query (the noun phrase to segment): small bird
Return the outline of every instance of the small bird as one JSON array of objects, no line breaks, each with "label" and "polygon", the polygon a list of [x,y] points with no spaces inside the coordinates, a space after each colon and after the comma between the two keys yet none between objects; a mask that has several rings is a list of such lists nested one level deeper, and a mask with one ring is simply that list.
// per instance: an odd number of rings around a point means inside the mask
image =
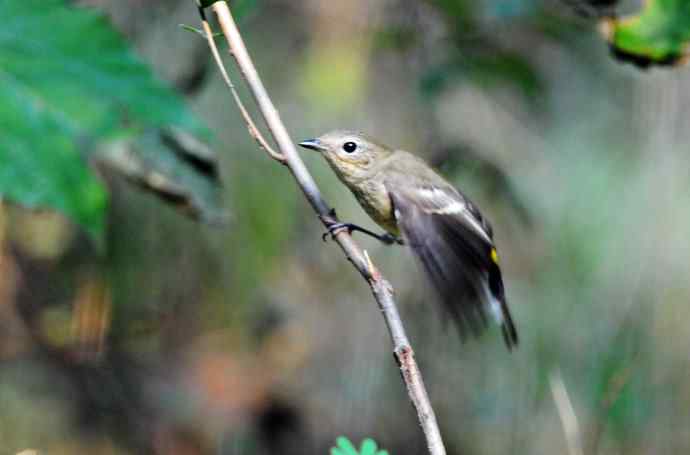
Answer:
[{"label": "small bird", "polygon": [[341,229],[366,233],[388,244],[397,243],[409,245],[437,292],[443,307],[454,320],[463,339],[469,331],[478,336],[488,325],[488,317],[493,318],[501,327],[506,345],[510,349],[518,345],[518,335],[507,305],[501,271],[491,226],[474,204],[418,157],[401,150],[393,150],[362,133],[338,130],[301,142],[300,146],[321,152],[340,180],[347,186],[370,217],[387,232],[380,235],[351,223],[336,223],[328,228],[331,235]]}]

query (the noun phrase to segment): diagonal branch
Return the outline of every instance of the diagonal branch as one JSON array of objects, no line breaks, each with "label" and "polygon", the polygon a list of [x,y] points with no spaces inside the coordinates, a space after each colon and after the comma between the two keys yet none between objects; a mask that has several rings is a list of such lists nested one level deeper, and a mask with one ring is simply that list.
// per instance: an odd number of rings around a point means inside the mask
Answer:
[{"label": "diagonal branch", "polygon": [[[346,230],[341,230],[334,234],[334,238],[348,259],[368,283],[386,322],[394,347],[394,353],[399,366],[411,401],[416,410],[419,422],[424,433],[430,455],[445,455],[445,450],[433,409],[431,405],[418,367],[395,302],[392,287],[373,264],[367,253],[358,246]],[[278,147],[281,156],[307,199],[325,226],[328,227],[337,221],[335,214],[323,198],[315,182],[302,161],[279,115],[268,94],[250,57],[226,1],[203,1],[204,6],[210,5],[216,15],[229,46],[230,51],[262,114],[265,122]],[[201,2],[197,1],[202,17],[205,21]],[[205,33],[211,37],[210,29]]]}]

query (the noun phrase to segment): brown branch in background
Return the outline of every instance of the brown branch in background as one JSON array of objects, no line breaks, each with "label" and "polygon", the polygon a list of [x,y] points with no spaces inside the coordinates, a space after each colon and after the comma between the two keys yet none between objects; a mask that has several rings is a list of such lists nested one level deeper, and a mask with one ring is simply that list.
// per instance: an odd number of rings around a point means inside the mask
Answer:
[{"label": "brown branch in background", "polygon": [[[420,371],[416,362],[393,296],[393,289],[388,281],[382,276],[369,257],[354,241],[345,229],[334,234],[334,238],[346,256],[368,283],[383,315],[394,346],[394,353],[399,366],[411,401],[416,410],[426,441],[429,453],[433,455],[445,455],[445,450],[434,412],[429,400]],[[249,55],[226,2],[219,0],[210,6],[217,16],[231,53],[263,116],[264,120],[281,153],[270,154],[286,164],[307,199],[324,225],[328,227],[338,222],[334,212],[322,197],[321,193],[297,152],[295,146],[267,92]],[[212,52],[216,53],[211,31],[201,9],[204,27]],[[219,68],[226,78],[227,73],[223,67],[220,59],[216,58]],[[230,83],[236,102],[239,98]],[[258,130],[250,125],[250,132]]]}]

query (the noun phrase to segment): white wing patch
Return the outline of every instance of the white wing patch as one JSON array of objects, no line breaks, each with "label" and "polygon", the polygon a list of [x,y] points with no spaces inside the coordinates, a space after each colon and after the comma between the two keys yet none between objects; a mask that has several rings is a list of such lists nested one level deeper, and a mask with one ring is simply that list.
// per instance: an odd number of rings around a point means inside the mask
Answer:
[{"label": "white wing patch", "polygon": [[467,205],[458,201],[454,201],[449,204],[437,209],[430,211],[434,213],[447,215],[452,214],[459,214],[465,211]]},{"label": "white wing patch", "polygon": [[419,196],[427,200],[433,208],[427,209],[428,212],[443,215],[461,215],[464,220],[482,237],[489,243],[493,243],[483,228],[483,227],[469,210],[466,202],[454,195],[451,195],[446,191],[436,188],[423,188],[419,190]]},{"label": "white wing patch", "polygon": [[494,319],[498,325],[503,325],[505,321],[503,310],[499,301],[493,295],[489,289],[488,284],[485,282],[483,287],[487,297],[489,304],[489,309]]}]

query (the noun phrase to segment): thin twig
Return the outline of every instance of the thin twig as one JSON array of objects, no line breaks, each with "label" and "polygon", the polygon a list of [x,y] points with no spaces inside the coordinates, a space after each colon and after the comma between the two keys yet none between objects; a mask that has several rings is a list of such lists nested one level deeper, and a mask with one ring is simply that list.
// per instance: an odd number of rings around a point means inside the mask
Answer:
[{"label": "thin twig", "polygon": [[550,374],[550,384],[552,393],[564,431],[569,450],[570,455],[583,455],[583,451],[581,435],[579,423],[560,371],[556,370]]},{"label": "thin twig", "polygon": [[213,32],[207,20],[202,19],[203,30],[213,56],[227,86],[231,92],[235,102],[241,113],[247,125],[250,135],[254,138],[261,148],[267,152],[269,156],[282,164],[286,164],[285,157],[272,149],[259,130],[256,126],[248,111],[245,107],[224,66],[222,59],[215,43]]},{"label": "thin twig", "polygon": [[[346,256],[368,283],[383,315],[394,346],[394,353],[402,373],[409,397],[417,412],[419,421],[425,436],[429,453],[433,455],[445,455],[445,449],[433,409],[431,405],[418,367],[395,302],[392,287],[373,264],[371,260],[354,241],[346,230],[342,230],[333,236]],[[324,225],[327,227],[338,221],[334,213],[323,198],[320,191],[298,154],[294,144],[269,96],[249,55],[226,2],[218,1],[210,6],[217,16],[229,46],[229,51],[234,58],[248,86],[279,149],[296,181]]]}]

